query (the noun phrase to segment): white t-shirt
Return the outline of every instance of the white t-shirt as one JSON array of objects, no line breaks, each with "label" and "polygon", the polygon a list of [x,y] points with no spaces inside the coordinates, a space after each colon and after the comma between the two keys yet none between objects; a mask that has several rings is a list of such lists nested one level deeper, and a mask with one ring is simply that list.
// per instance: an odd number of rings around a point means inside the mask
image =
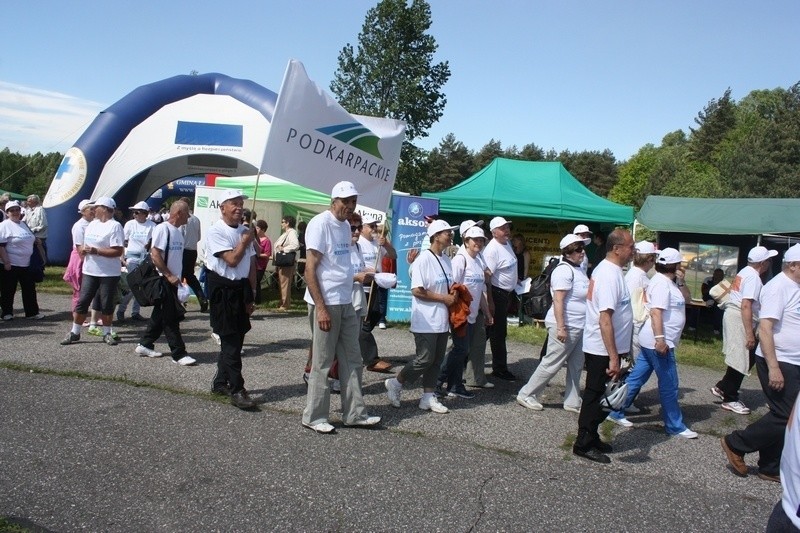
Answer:
[{"label": "white t-shirt", "polygon": [[30,258],[33,252],[33,248],[35,241],[35,236],[29,228],[24,222],[17,223],[9,219],[5,219],[0,225],[0,244],[5,244],[6,252],[12,266],[21,267],[28,267],[30,264]]},{"label": "white t-shirt", "polygon": [[[665,337],[665,341],[670,348],[676,348],[680,341],[680,337],[685,324],[685,298],[675,283],[663,274],[657,272],[646,287],[647,305],[648,310],[653,308],[662,309],[663,333]],[[639,334],[639,343],[642,348],[655,349],[655,340],[652,325],[652,319],[646,320]]]},{"label": "white t-shirt", "polygon": [[184,236],[184,249],[191,250],[197,250],[197,245],[201,237],[201,224],[199,218],[192,214],[190,214],[186,224],[180,228]]},{"label": "white t-shirt", "polygon": [[516,286],[518,282],[517,263],[517,258],[509,242],[502,246],[496,239],[491,239],[483,251],[483,257],[492,274],[491,282],[493,286],[509,291],[513,290]]},{"label": "white t-shirt", "polygon": [[222,253],[235,249],[241,241],[242,235],[251,230],[241,224],[236,227],[231,227],[222,220],[218,220],[208,230],[205,241],[206,266],[215,273],[229,280],[239,280],[249,278],[251,259],[255,254],[254,246],[248,246],[240,262],[234,267],[230,266],[220,257]]},{"label": "white t-shirt", "polygon": [[82,245],[84,240],[85,232],[86,228],[90,222],[82,217],[72,226],[72,236],[73,248]]},{"label": "white t-shirt", "polygon": [[[98,248],[124,247],[124,236],[123,229],[120,223],[113,219],[103,222],[96,218],[86,226],[83,245]],[[84,256],[82,273],[98,277],[119,277],[121,272],[121,262],[119,256],[109,257],[92,254]]]},{"label": "white t-shirt", "polygon": [[[449,288],[453,281],[452,269],[450,259],[445,255],[437,256],[432,252],[427,250],[420,254],[415,261],[411,279],[411,288],[421,287],[430,292],[440,294],[448,294]],[[410,331],[414,333],[444,333],[449,331],[449,310],[444,303],[420,299],[412,296],[411,321]]]},{"label": "white t-shirt", "polygon": [[753,319],[756,320],[759,316],[759,296],[763,285],[758,271],[748,265],[739,272],[731,285],[731,289],[729,295],[729,302],[736,305],[737,307],[741,307],[742,299],[748,299],[752,300],[752,307]]},{"label": "white t-shirt", "polygon": [[632,265],[625,275],[625,282],[630,294],[636,288],[646,288],[650,281],[650,279],[645,271],[638,267]]},{"label": "white t-shirt", "polygon": [[[761,307],[760,319],[768,318],[777,320],[773,327],[773,333],[776,356],[778,361],[795,365],[800,365],[800,286],[782,272],[766,284],[761,291],[760,296]],[[757,355],[763,357],[760,342],[756,350]]]},{"label": "white t-shirt", "polygon": [[451,261],[452,274],[453,282],[463,283],[468,289],[472,297],[472,301],[470,305],[470,313],[468,317],[468,321],[471,325],[475,323],[480,307],[481,298],[486,288],[484,273],[483,267],[477,257],[472,259],[463,247]]},{"label": "white t-shirt", "polygon": [[[562,290],[567,291],[564,301],[565,327],[575,329],[584,329],[586,317],[586,300],[589,284],[589,280],[581,269],[563,261],[552,270],[550,291],[553,296],[556,290]],[[545,323],[556,324],[555,306],[551,305],[545,317]]]},{"label": "white t-shirt", "polygon": [[618,354],[624,354],[630,351],[631,343],[633,316],[630,298],[621,267],[607,260],[603,260],[594,268],[587,295],[586,320],[583,335],[583,348],[585,352],[597,355],[608,355],[601,335],[599,323],[600,312],[606,310],[613,310],[612,321],[615,337],[615,346]]},{"label": "white t-shirt", "polygon": [[[322,257],[316,268],[317,279],[326,305],[352,304],[353,268],[350,255],[351,241],[351,234],[349,221],[339,221],[329,209],[315,216],[309,221],[305,234],[306,249],[321,253]],[[311,305],[315,304],[308,289],[306,289],[304,300]]]},{"label": "white t-shirt", "polygon": [[797,399],[787,424],[784,445],[780,462],[780,474],[783,491],[781,501],[784,512],[795,527],[800,528],[800,409]]},{"label": "white t-shirt", "polygon": [[[166,222],[164,222],[156,227],[152,234],[152,247],[159,249],[162,253],[162,258],[166,258],[167,266],[171,273],[180,278],[182,270],[182,259],[184,243],[184,236],[180,229]],[[167,252],[167,241],[169,241],[169,249]]]},{"label": "white t-shirt", "polygon": [[125,257],[135,259],[142,260],[147,252],[146,246],[151,239],[156,225],[153,221],[147,220],[143,223],[139,223],[136,219],[127,221],[123,230],[125,239],[128,243],[125,252]]},{"label": "white t-shirt", "polygon": [[[363,235],[359,237],[358,243],[362,253],[365,265],[367,269],[375,269],[375,272],[382,272],[381,259],[387,254],[383,247],[376,245],[374,241],[366,239]],[[369,293],[370,289],[370,284],[364,285],[365,292]],[[376,265],[376,258],[379,258]]]}]

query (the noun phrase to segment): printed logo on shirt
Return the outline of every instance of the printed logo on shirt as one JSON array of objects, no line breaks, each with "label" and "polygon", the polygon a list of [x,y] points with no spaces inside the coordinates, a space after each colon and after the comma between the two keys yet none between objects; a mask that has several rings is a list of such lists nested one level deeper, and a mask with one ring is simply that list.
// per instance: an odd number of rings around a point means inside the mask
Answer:
[{"label": "printed logo on shirt", "polygon": [[730,290],[733,291],[740,292],[742,281],[742,277],[738,275],[737,275],[734,280],[734,281],[731,285],[731,286]]},{"label": "printed logo on shirt", "polygon": [[593,297],[594,284],[595,282],[594,278],[591,278],[588,285],[587,299],[588,301],[592,301]]}]

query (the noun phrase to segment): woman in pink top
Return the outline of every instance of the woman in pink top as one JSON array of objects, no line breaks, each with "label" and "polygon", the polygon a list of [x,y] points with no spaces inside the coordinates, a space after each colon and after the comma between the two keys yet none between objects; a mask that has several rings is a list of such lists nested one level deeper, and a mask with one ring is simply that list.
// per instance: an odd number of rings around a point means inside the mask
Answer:
[{"label": "woman in pink top", "polygon": [[257,277],[255,303],[259,304],[262,303],[262,290],[261,285],[270,259],[272,254],[272,244],[266,232],[268,228],[268,224],[263,220],[256,221],[257,249]]}]

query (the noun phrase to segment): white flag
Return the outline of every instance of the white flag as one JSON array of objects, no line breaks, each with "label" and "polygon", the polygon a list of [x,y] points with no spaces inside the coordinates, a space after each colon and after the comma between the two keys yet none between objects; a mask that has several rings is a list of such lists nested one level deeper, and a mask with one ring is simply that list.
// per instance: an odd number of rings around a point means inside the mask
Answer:
[{"label": "white flag", "polygon": [[329,95],[309,79],[300,61],[290,60],[278,97],[260,171],[329,195],[335,183],[343,180],[351,181],[359,192],[358,203],[382,211],[387,209],[396,177],[406,124],[398,120],[363,116],[350,114]]}]

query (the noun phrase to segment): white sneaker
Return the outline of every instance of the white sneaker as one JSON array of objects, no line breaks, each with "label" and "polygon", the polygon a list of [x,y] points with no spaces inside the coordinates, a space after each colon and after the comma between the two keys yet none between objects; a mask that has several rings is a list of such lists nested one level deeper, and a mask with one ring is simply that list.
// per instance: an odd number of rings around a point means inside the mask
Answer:
[{"label": "white sneaker", "polygon": [[369,416],[365,415],[352,423],[345,423],[345,426],[352,427],[373,427],[381,423],[381,417],[375,416]]},{"label": "white sneaker", "polygon": [[8,315],[4,315],[2,318],[3,321],[10,321],[13,319],[13,315],[9,314]]},{"label": "white sneaker", "polygon": [[623,417],[618,419],[614,418],[610,415],[605,419],[612,422],[622,427],[628,428],[633,427],[633,423],[628,420],[627,418]]},{"label": "white sneaker", "polygon": [[698,438],[698,433],[694,432],[688,428],[680,433],[676,435],[687,439],[694,439]]},{"label": "white sneaker", "polygon": [[387,329],[387,326],[385,322],[379,322],[378,327],[379,329],[383,330]]},{"label": "white sneaker", "polygon": [[387,390],[387,395],[391,405],[394,407],[398,408],[401,406],[401,402],[402,384],[393,385],[394,378],[390,378],[385,380],[385,386]]},{"label": "white sneaker", "polygon": [[145,357],[155,358],[163,356],[163,353],[150,349],[140,344],[135,347],[135,353],[141,356],[147,356]]},{"label": "white sneaker", "polygon": [[577,407],[573,406],[564,405],[563,408],[566,411],[578,414],[580,414],[580,406]]},{"label": "white sneaker", "polygon": [[172,360],[177,364],[183,366],[192,366],[196,364],[196,360],[190,356],[186,355],[181,358],[182,359],[176,360]]},{"label": "white sneaker", "polygon": [[535,396],[526,396],[516,395],[516,402],[520,405],[528,409],[539,411],[543,410],[543,405],[536,400]]},{"label": "white sneaker", "polygon": [[302,422],[303,426],[316,432],[322,434],[330,434],[335,431],[335,427],[330,424],[326,422],[322,422],[317,424],[312,424],[314,425],[308,423]]},{"label": "white sneaker", "polygon": [[215,333],[214,334],[212,331],[211,336],[218,345],[221,345],[221,341],[220,336]]},{"label": "white sneaker", "polygon": [[36,315],[26,317],[26,319],[35,320],[40,320],[44,318],[46,316],[44,315],[45,314],[39,313]]},{"label": "white sneaker", "polygon": [[747,407],[740,401],[735,401],[733,402],[724,402],[720,405],[723,409],[742,415],[747,415],[752,411]]},{"label": "white sneaker", "polygon": [[427,401],[424,397],[420,400],[419,404],[419,408],[423,410],[429,410],[435,413],[441,414],[445,414],[449,412],[448,408],[441,404],[436,397],[432,395]]}]

